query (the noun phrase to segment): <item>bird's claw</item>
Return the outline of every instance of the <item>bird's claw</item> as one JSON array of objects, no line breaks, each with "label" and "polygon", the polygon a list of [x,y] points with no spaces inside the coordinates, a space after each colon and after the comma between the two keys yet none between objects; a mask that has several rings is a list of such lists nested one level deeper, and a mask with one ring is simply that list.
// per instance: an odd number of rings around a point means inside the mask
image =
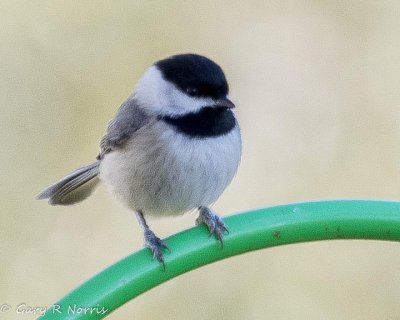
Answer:
[{"label": "bird's claw", "polygon": [[229,232],[225,224],[221,218],[215,213],[210,209],[206,207],[200,207],[199,210],[199,216],[196,220],[196,225],[203,223],[206,225],[210,232],[210,235],[214,235],[220,243],[222,248],[223,246],[223,240],[224,234],[229,234]]},{"label": "bird's claw", "polygon": [[157,259],[158,262],[162,264],[164,270],[165,272],[165,268],[164,255],[163,251],[166,250],[170,253],[170,250],[166,243],[155,235],[154,232],[149,229],[146,229],[144,233],[145,246],[149,248],[152,251],[153,255],[153,259]]}]

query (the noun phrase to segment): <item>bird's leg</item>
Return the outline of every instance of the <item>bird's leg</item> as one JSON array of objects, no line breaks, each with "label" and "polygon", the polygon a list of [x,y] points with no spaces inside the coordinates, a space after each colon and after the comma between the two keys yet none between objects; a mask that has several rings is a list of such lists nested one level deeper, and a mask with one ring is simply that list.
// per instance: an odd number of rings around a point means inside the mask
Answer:
[{"label": "bird's leg", "polygon": [[210,234],[215,236],[220,242],[222,247],[223,247],[223,239],[224,233],[229,233],[227,228],[223,221],[214,211],[207,207],[202,206],[198,208],[199,212],[199,216],[196,220],[196,225],[198,225],[202,223],[206,224],[210,232]]},{"label": "bird's leg", "polygon": [[165,270],[165,266],[163,254],[163,249],[167,249],[169,252],[169,249],[165,242],[158,238],[154,233],[149,227],[146,222],[142,212],[140,211],[136,211],[136,216],[140,225],[143,230],[144,236],[144,245],[150,249],[151,250],[153,254],[153,258],[157,259],[163,266]]}]

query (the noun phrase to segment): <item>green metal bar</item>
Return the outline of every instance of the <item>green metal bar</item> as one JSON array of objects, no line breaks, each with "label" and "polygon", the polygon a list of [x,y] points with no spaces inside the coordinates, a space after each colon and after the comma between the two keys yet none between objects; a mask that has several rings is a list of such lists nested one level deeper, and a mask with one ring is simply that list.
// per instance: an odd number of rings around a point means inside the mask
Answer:
[{"label": "green metal bar", "polygon": [[339,200],[298,203],[260,209],[224,218],[230,232],[225,239],[223,249],[213,237],[209,237],[205,226],[194,227],[167,238],[166,242],[173,252],[165,254],[166,270],[164,271],[158,262],[153,260],[149,249],[143,249],[125,258],[104,270],[87,281],[66,296],[49,309],[42,319],[100,319],[133,298],[154,287],[181,274],[213,262],[229,257],[251,251],[286,244],[309,241],[339,239],[368,239],[400,241],[400,202],[363,200]]}]

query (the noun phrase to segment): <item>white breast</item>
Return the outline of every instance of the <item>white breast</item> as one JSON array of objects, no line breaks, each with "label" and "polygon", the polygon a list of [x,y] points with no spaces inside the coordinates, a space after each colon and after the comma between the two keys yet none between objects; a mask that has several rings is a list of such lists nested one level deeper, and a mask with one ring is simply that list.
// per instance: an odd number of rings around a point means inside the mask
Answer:
[{"label": "white breast", "polygon": [[183,213],[201,206],[206,206],[216,201],[235,175],[241,157],[241,144],[240,131],[237,127],[227,134],[221,136],[202,139],[191,138],[175,131],[168,125],[162,122],[157,122],[138,130],[125,147],[107,154],[102,161],[100,169],[101,180],[105,182],[112,194],[125,205],[134,210],[142,210],[145,214],[158,215],[170,215]]}]

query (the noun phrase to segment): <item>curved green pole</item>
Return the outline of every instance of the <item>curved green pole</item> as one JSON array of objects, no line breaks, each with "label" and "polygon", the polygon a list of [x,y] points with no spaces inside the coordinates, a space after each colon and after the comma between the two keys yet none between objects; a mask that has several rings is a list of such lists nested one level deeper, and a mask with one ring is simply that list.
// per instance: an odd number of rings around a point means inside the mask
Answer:
[{"label": "curved green pole", "polygon": [[186,230],[166,239],[166,242],[173,252],[165,254],[166,270],[164,271],[158,262],[153,260],[149,249],[143,249],[125,258],[91,278],[47,310],[42,319],[100,319],[128,301],[148,290],[166,281],[191,270],[222,259],[250,251],[286,244],[309,241],[336,239],[353,239],[400,240],[400,202],[357,200],[341,200],[337,201],[325,201],[290,204],[260,209],[228,217],[224,219],[230,232],[225,239],[223,249],[213,237],[208,237],[208,231],[204,225]]}]

